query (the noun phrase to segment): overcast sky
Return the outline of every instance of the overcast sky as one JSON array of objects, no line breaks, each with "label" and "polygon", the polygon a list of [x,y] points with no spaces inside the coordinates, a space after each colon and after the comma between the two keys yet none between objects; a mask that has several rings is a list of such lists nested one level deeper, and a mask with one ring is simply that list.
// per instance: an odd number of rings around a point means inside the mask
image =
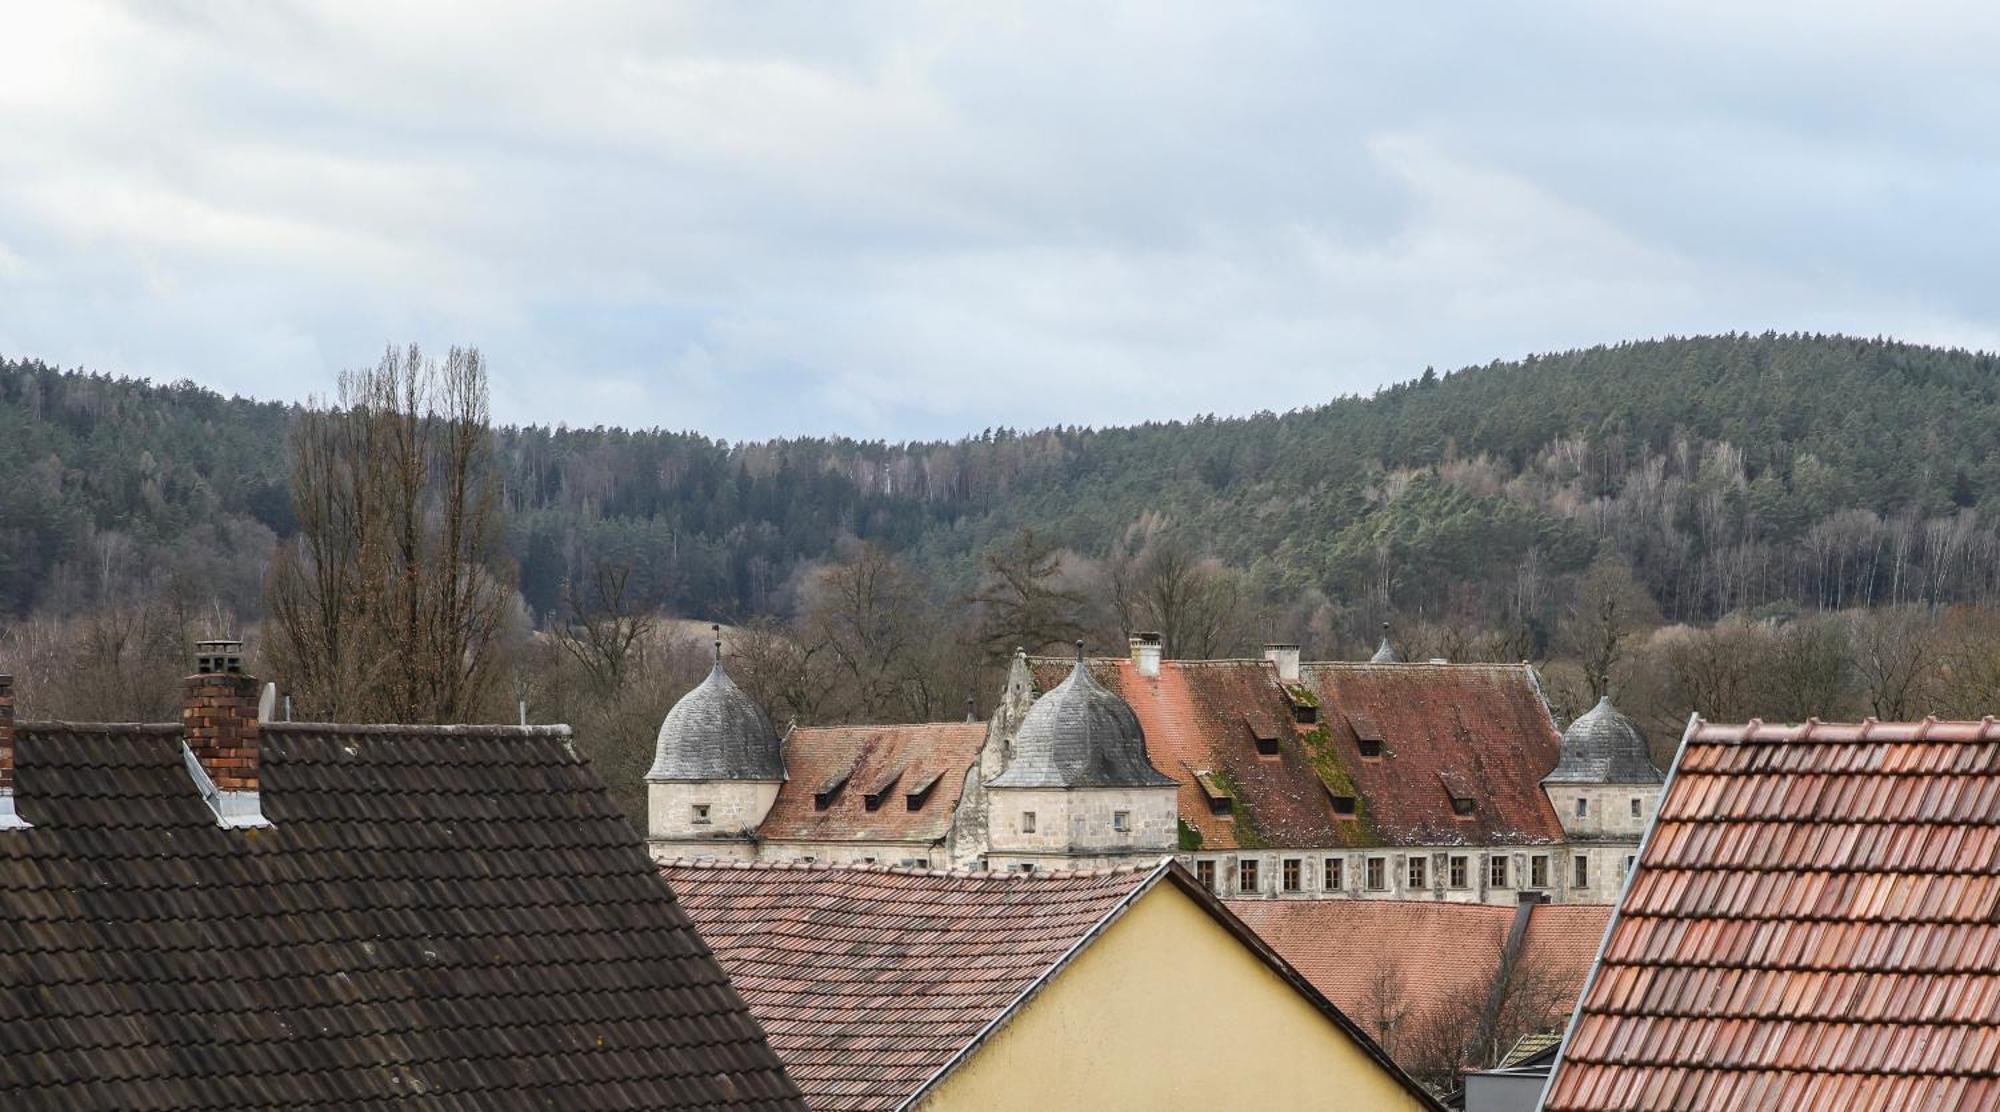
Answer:
[{"label": "overcast sky", "polygon": [[2000,346],[2000,23],[1989,7],[1681,5],[1147,4],[421,4],[0,3],[0,353],[270,397],[304,398],[391,342],[476,343],[489,356],[503,420],[687,427],[734,439],[826,431],[891,439],[1291,408],[1442,368],[1621,339],[1724,330],[1834,330],[1980,348]]}]

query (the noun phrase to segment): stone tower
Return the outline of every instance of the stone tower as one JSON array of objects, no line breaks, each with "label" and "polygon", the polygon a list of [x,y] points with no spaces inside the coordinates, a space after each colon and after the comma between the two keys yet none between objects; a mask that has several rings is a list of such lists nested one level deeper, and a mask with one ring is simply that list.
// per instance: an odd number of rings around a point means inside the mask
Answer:
[{"label": "stone tower", "polygon": [[1076,662],[1068,677],[1029,706],[1004,749],[1004,769],[984,783],[988,864],[994,868],[1089,868],[1171,853],[1177,844],[1177,782],[1155,770],[1147,758],[1143,731],[1130,705],[1092,678],[1078,642]]},{"label": "stone tower", "polygon": [[707,678],[673,705],[658,733],[655,762],[648,773],[648,841],[653,856],[663,860],[686,857],[755,858],[754,832],[769,811],[786,776],[779,739],[765,711],[732,681],[723,667],[718,628],[713,669]]},{"label": "stone tower", "polygon": [[1657,806],[1665,778],[1653,764],[1644,737],[1634,723],[1615,708],[1608,694],[1591,710],[1578,717],[1563,733],[1558,765],[1541,783],[1569,839],[1571,858],[1564,864],[1561,882],[1571,901],[1608,902],[1615,900]]}]

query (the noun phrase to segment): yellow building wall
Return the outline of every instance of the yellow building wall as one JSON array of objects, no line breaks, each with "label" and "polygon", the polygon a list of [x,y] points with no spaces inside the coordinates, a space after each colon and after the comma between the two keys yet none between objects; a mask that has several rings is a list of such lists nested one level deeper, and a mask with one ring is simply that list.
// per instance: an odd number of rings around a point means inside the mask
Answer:
[{"label": "yellow building wall", "polygon": [[1425,1107],[1351,1039],[1182,892],[1165,881],[1146,894],[919,1105],[930,1112],[997,1109],[1421,1109]]}]

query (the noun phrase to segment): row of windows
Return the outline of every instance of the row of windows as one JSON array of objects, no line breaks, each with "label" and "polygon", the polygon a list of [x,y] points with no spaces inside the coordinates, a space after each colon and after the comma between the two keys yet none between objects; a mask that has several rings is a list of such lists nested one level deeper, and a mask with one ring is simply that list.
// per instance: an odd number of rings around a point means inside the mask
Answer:
[{"label": "row of windows", "polygon": [[[1362,889],[1373,891],[1388,891],[1388,858],[1373,855],[1363,861]],[[1301,858],[1283,858],[1279,864],[1279,890],[1283,892],[1304,892],[1305,861]],[[1444,886],[1451,889],[1469,889],[1471,858],[1467,855],[1452,855],[1445,860]],[[1247,857],[1237,860],[1235,892],[1254,892],[1261,890],[1261,860]],[[1329,856],[1321,861],[1321,890],[1336,891],[1347,887],[1346,858]],[[1415,853],[1404,860],[1406,888],[1424,888],[1430,881],[1430,856]],[[1497,855],[1487,858],[1487,885],[1492,888],[1511,887],[1512,870],[1510,857]],[[1529,857],[1528,888],[1550,887],[1550,857],[1544,853]],[[1194,861],[1195,876],[1208,888],[1216,890],[1216,862],[1210,858]],[[1588,887],[1588,857],[1580,854],[1575,857],[1574,885]]]}]

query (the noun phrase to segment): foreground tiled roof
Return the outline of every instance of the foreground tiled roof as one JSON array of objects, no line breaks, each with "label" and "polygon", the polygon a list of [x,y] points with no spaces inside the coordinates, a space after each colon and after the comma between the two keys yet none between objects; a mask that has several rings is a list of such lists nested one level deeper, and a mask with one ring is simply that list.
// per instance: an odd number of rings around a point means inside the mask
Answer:
[{"label": "foreground tiled roof", "polygon": [[892,1108],[917,1089],[1149,879],[1153,869],[997,874],[676,861],[660,869],[768,1032],[771,1042],[815,1110]]},{"label": "foreground tiled roof", "polygon": [[1984,723],[1813,725],[1806,727],[1692,725],[1552,1081],[1549,1109],[1963,1109],[2000,1105],[2000,726]]},{"label": "foreground tiled roof", "polygon": [[[1151,762],[1179,783],[1180,819],[1201,836],[1201,849],[1359,847],[1376,845],[1547,844],[1563,841],[1562,830],[1539,780],[1556,766],[1560,738],[1530,671],[1523,665],[1304,664],[1298,694],[1288,693],[1270,664],[1260,660],[1164,661],[1156,677],[1143,676],[1129,658],[1090,660],[1091,675],[1131,704],[1144,729]],[[1068,674],[1069,660],[1037,658],[1031,662],[1037,686],[1045,690]],[[1317,724],[1295,725],[1295,700],[1318,704]],[[1452,793],[1468,791],[1476,807],[1469,817],[1453,813]],[[1335,814],[1332,795],[1355,796],[1357,812],[1350,818]],[[1276,754],[1260,754],[1256,736],[1261,730],[1281,739]],[[1362,731],[1382,739],[1381,756],[1362,756]],[[1234,806],[1216,806],[1211,793],[1218,787],[1232,792]]]},{"label": "foreground tiled roof", "polygon": [[[1470,993],[1485,999],[1518,911],[1512,906],[1414,901],[1319,899],[1315,900],[1225,900],[1227,907],[1268,942],[1348,1016],[1367,1029],[1386,1008],[1405,1011],[1412,1019],[1450,1008]],[[1612,909],[1606,905],[1540,905],[1532,907],[1519,967],[1534,972],[1538,993],[1564,1001],[1561,1016],[1578,994]]]},{"label": "foreground tiled roof", "polygon": [[790,776],[757,832],[762,839],[784,841],[901,841],[931,843],[945,838],[971,768],[986,737],[986,724],[971,722],[880,726],[839,726],[795,729],[786,741],[784,755]]},{"label": "foreground tiled roof", "polygon": [[750,1014],[655,872],[644,850],[560,729],[265,726],[261,749],[263,829],[220,829],[183,763],[179,728],[24,725],[17,742],[17,805],[33,829],[0,832],[0,1108],[539,1107],[798,1108],[796,1093]]}]

